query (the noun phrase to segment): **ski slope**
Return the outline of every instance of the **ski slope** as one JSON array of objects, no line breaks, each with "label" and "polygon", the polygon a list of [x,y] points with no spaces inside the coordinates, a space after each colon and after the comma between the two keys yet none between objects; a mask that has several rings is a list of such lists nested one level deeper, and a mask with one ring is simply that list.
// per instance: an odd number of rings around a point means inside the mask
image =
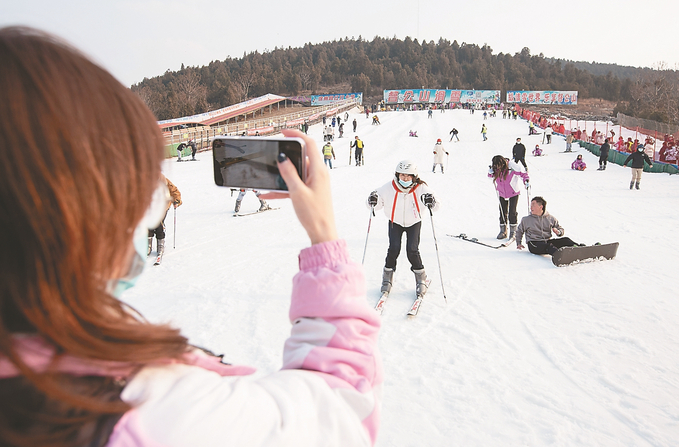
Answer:
[{"label": "ski slope", "polygon": [[[611,164],[606,171],[597,171],[598,158],[574,144],[589,168],[581,173],[569,168],[577,154],[564,153],[565,139],[555,135],[551,145],[542,145],[542,136],[529,136],[526,121],[488,118],[488,142],[481,139],[482,114],[457,109],[427,117],[426,111],[380,113],[379,127],[357,112],[358,134],[365,143],[365,167],[349,164],[350,122],[345,137],[334,141],[333,199],[340,236],[347,240],[354,260],[361,262],[370,215],[364,200],[373,189],[391,180],[397,161],[408,158],[418,162],[421,177],[434,189],[443,207],[433,218],[443,280],[441,285],[431,219],[424,215],[420,248],[427,274],[433,281],[416,319],[405,318],[414,297],[414,278],[404,253],[400,256],[391,295],[384,311],[380,344],[385,368],[384,400],[378,446],[670,446],[679,444],[679,301],[678,284],[679,176],[643,173],[640,191],[629,191],[630,169]],[[291,329],[287,316],[292,277],[297,271],[297,252],[310,244],[288,200],[274,202],[281,209],[245,217],[232,218],[236,193],[213,185],[211,153],[198,153],[199,162],[165,161],[164,172],[180,189],[184,204],[177,209],[176,246],[173,250],[174,225],[172,211],[167,216],[167,247],[162,266],[149,265],[137,284],[122,297],[153,322],[167,322],[180,327],[191,342],[225,355],[225,361],[256,366],[261,376],[281,368],[283,344]],[[586,244],[620,242],[617,259],[556,268],[550,259],[511,247],[495,250],[447,236],[463,233],[492,244],[499,230],[497,197],[487,173],[492,155],[509,155],[518,135],[525,142],[533,195],[543,195],[549,212],[558,218],[570,238]],[[373,306],[378,301],[382,269],[388,243],[386,218],[381,210],[372,220],[365,260],[368,301]],[[432,174],[432,148],[439,137],[450,154],[445,174]],[[247,193],[241,211],[254,211],[260,205],[253,194]],[[310,127],[309,134],[322,146],[321,124]],[[519,220],[528,210],[525,190],[519,201]],[[461,143],[448,142],[452,127],[459,129]],[[547,156],[536,158],[529,154],[538,142]],[[408,137],[408,130],[418,131],[419,138]]]}]

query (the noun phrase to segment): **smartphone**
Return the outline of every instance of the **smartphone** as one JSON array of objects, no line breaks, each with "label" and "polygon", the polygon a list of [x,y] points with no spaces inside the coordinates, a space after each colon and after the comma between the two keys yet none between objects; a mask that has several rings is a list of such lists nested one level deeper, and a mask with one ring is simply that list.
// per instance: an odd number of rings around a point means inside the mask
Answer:
[{"label": "smartphone", "polygon": [[221,186],[262,190],[281,191],[287,191],[287,187],[280,174],[277,164],[278,155],[283,152],[296,168],[301,180],[306,181],[306,172],[304,160],[306,159],[306,147],[304,141],[300,138],[231,137],[223,136],[218,136],[213,139],[212,146],[215,184]]}]

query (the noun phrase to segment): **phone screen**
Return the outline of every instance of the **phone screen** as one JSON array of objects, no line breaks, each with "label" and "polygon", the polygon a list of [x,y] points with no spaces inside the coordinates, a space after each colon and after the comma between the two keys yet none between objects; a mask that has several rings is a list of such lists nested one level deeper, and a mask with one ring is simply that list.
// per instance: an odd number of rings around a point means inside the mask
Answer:
[{"label": "phone screen", "polygon": [[302,161],[305,154],[303,149],[304,141],[298,138],[284,138],[280,139],[249,137],[216,137],[213,143],[214,179],[216,185],[221,186],[268,190],[287,190],[287,186],[280,175],[277,165],[277,156],[283,151],[295,166],[300,177],[305,180]]}]

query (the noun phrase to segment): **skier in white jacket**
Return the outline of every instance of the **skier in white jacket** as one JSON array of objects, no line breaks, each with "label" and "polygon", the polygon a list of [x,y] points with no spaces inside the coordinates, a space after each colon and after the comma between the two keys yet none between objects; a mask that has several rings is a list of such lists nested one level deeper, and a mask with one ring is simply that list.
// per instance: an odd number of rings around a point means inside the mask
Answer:
[{"label": "skier in white jacket", "polygon": [[428,208],[432,211],[437,211],[440,207],[440,203],[434,196],[433,192],[419,176],[416,164],[409,160],[404,160],[398,163],[395,172],[395,178],[381,187],[370,193],[367,202],[368,206],[378,210],[383,208],[385,214],[389,220],[389,246],[385,263],[381,292],[390,292],[397,259],[400,253],[403,233],[407,235],[406,253],[416,280],[416,291],[417,295],[426,293],[427,287],[426,282],[427,278],[420,254],[419,247],[421,224],[421,213],[424,207]]},{"label": "skier in white jacket", "polygon": [[433,149],[434,159],[433,165],[432,172],[435,173],[435,169],[438,164],[441,169],[441,173],[444,174],[444,153],[446,156],[450,154],[443,148],[442,139],[438,139]]}]

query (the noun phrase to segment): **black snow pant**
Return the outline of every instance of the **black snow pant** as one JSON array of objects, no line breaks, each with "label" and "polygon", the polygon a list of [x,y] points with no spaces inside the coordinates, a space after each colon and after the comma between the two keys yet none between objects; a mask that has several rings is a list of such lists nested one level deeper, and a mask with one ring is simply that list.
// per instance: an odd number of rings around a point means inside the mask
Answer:
[{"label": "black snow pant", "polygon": [[514,162],[517,163],[519,163],[520,162],[524,167],[527,171],[527,165],[525,159],[526,158],[514,158]]},{"label": "black snow pant", "polygon": [[385,268],[396,269],[397,259],[401,250],[402,235],[406,232],[406,254],[408,259],[411,264],[411,270],[420,270],[424,268],[420,254],[419,249],[421,221],[409,227],[403,227],[390,221],[389,224],[389,246],[385,263]]},{"label": "black snow pant", "polygon": [[599,162],[600,167],[605,168],[607,164],[608,156],[608,154],[602,155],[604,154],[600,155]]},{"label": "black snow pant", "polygon": [[534,254],[548,254],[553,255],[559,248],[580,245],[566,237],[562,237],[564,238],[551,239],[544,241],[528,241],[527,244],[529,251]]},{"label": "black snow pant", "polygon": [[363,151],[363,148],[359,148],[357,147],[355,151],[355,157],[356,165],[362,165],[363,163],[362,155]]},{"label": "black snow pant", "polygon": [[509,224],[513,225],[517,224],[517,207],[519,195],[517,195],[508,199],[499,196],[500,205],[499,203],[500,215],[500,224],[507,224],[507,220],[509,220]]},{"label": "black snow pant", "polygon": [[155,235],[157,239],[164,239],[165,237],[165,226],[164,221],[167,215],[167,210],[162,220],[158,227],[154,229],[149,229],[148,233],[148,237],[151,238]]}]

